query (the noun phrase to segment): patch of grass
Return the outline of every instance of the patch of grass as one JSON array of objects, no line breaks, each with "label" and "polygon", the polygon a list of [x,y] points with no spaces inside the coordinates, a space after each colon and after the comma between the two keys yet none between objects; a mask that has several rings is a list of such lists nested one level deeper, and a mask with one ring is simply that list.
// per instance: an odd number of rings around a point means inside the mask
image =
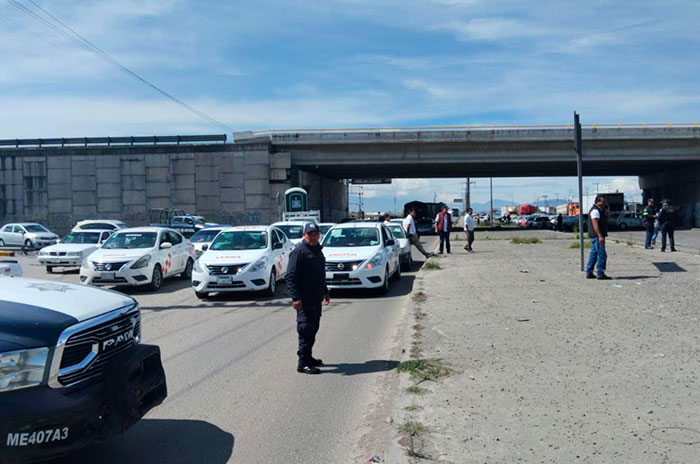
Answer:
[{"label": "patch of grass", "polygon": [[[567,247],[570,249],[580,249],[580,242],[576,241],[577,242],[573,242]],[[591,244],[589,241],[585,241],[584,244],[584,249],[589,249],[591,248]]]},{"label": "patch of grass", "polygon": [[413,301],[416,303],[422,303],[426,301],[427,301],[427,295],[426,293],[422,291],[417,291],[412,297]]},{"label": "patch of grass", "polygon": [[428,270],[437,270],[441,269],[441,265],[437,262],[428,260],[424,265],[424,268]]},{"label": "patch of grass", "polygon": [[413,404],[404,408],[405,411],[412,412],[418,411],[423,409],[423,407],[422,406]]},{"label": "patch of grass", "polygon": [[412,379],[418,384],[425,381],[437,381],[448,376],[452,373],[452,369],[444,362],[438,358],[432,358],[428,359],[412,359],[401,363],[398,367],[398,372],[405,372],[409,373]]},{"label": "patch of grass", "polygon": [[542,243],[542,241],[537,237],[524,237],[516,236],[512,238],[510,242],[514,244],[535,244]]},{"label": "patch of grass", "polygon": [[403,438],[402,442],[407,446],[406,454],[411,457],[426,458],[419,451],[423,444],[424,438],[430,435],[433,432],[431,428],[419,422],[413,421],[408,421],[397,426],[397,431]]},{"label": "patch of grass", "polygon": [[430,392],[426,389],[418,386],[416,384],[405,389],[405,392],[409,394],[418,395],[424,395]]},{"label": "patch of grass", "polygon": [[425,328],[422,324],[418,323],[417,323],[411,327],[416,331],[420,331],[424,329]]},{"label": "patch of grass", "polygon": [[628,240],[627,242],[626,240],[626,244],[628,247],[632,247],[634,244],[634,242],[630,240]]},{"label": "patch of grass", "polygon": [[410,355],[414,358],[418,358],[421,356],[422,342],[421,340],[413,340],[411,343]]}]

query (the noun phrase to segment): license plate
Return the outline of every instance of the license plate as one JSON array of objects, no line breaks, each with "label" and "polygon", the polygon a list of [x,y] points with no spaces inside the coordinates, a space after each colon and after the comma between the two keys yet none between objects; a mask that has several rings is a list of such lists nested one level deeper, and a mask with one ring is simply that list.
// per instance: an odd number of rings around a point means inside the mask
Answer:
[{"label": "license plate", "polygon": [[100,277],[104,280],[114,280],[115,278],[115,273],[111,272],[109,273],[102,273]]},{"label": "license plate", "polygon": [[345,281],[349,280],[349,273],[335,273],[333,276],[333,280],[336,281]]},{"label": "license plate", "polygon": [[220,276],[218,277],[217,278],[217,284],[220,285],[231,285],[233,281],[231,276]]}]

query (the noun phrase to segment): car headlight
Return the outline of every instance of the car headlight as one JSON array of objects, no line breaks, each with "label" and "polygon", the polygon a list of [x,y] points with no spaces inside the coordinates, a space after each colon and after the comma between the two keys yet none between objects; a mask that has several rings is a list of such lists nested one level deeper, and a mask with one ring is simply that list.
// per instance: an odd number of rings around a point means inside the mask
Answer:
[{"label": "car headlight", "polygon": [[199,260],[197,260],[194,262],[193,269],[194,271],[199,273],[203,273],[204,271],[204,269],[202,265]]},{"label": "car headlight", "polygon": [[49,348],[38,348],[34,349],[24,350],[10,352],[0,353],[0,392],[13,390],[40,385],[43,381],[48,359]]},{"label": "car headlight", "polygon": [[133,269],[137,269],[146,267],[150,264],[151,256],[147,254],[142,257],[135,262],[131,267]]},{"label": "car headlight", "polygon": [[365,268],[369,270],[371,270],[381,266],[383,261],[381,253],[378,253],[373,257],[365,264]]},{"label": "car headlight", "polygon": [[49,254],[49,252],[43,250],[39,252],[39,256],[48,256]]},{"label": "car headlight", "polygon": [[82,253],[80,252],[69,252],[68,251],[67,256],[74,257],[81,257],[82,255]]},{"label": "car headlight", "polygon": [[249,272],[258,272],[262,270],[266,267],[267,263],[267,258],[263,257],[251,265],[248,269]]}]

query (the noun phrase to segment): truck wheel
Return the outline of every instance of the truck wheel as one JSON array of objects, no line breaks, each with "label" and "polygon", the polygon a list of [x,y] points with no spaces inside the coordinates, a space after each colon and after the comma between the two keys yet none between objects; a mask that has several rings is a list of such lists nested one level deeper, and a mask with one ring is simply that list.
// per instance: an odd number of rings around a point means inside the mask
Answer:
[{"label": "truck wheel", "polygon": [[266,296],[270,297],[274,297],[276,292],[276,274],[275,269],[273,266],[269,279],[269,283],[268,287],[264,292]]},{"label": "truck wheel", "polygon": [[46,266],[46,272],[50,274],[53,273],[53,267],[51,266]]},{"label": "truck wheel", "polygon": [[151,281],[148,287],[153,291],[158,291],[162,284],[163,277],[161,268],[159,264],[155,265]]},{"label": "truck wheel", "polygon": [[191,258],[189,258],[186,265],[185,269],[180,275],[181,279],[186,280],[192,279],[193,261]]},{"label": "truck wheel", "polygon": [[195,294],[197,298],[201,300],[205,300],[209,297],[209,293],[207,292],[199,292],[195,291]]}]

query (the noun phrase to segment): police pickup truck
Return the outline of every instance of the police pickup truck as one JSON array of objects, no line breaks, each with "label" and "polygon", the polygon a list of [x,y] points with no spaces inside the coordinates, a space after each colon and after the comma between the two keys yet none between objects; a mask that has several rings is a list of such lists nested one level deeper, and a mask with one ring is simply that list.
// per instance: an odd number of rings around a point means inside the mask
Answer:
[{"label": "police pickup truck", "polygon": [[0,463],[23,463],[50,459],[67,454],[89,444],[122,434],[167,397],[166,381],[158,346],[141,344],[141,320],[139,308],[133,299],[117,292],[57,282],[20,278],[0,278]]}]

